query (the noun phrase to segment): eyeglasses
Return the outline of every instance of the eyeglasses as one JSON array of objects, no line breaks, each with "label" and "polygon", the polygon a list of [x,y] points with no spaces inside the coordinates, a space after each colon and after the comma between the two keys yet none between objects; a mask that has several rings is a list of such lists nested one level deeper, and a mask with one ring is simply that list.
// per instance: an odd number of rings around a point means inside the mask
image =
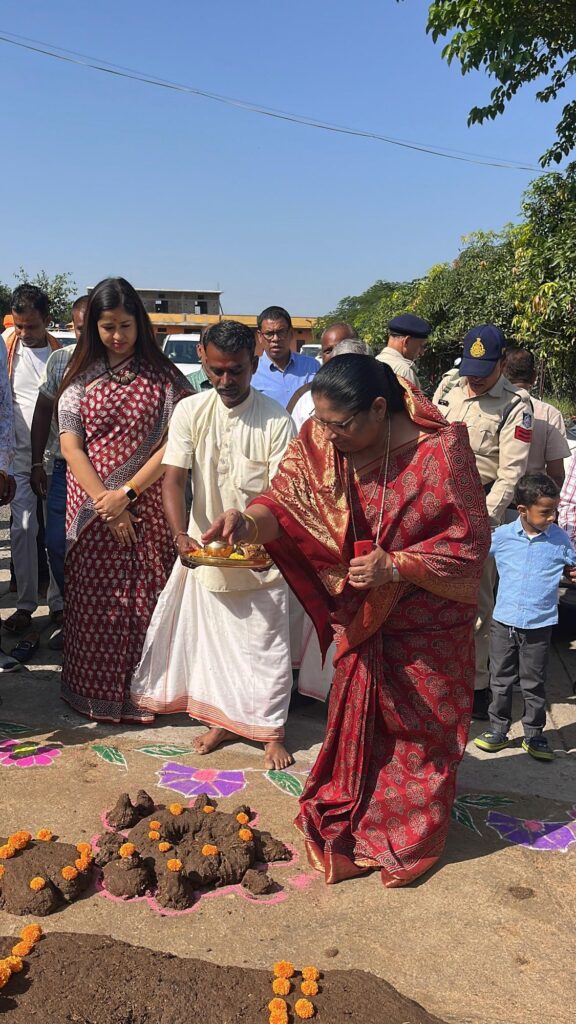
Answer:
[{"label": "eyeglasses", "polygon": [[281,340],[284,340],[288,335],[290,331],[290,328],[283,328],[278,330],[263,332],[261,331],[259,332],[264,339],[268,341],[272,341],[276,337]]},{"label": "eyeglasses", "polygon": [[346,420],[341,422],[335,421],[325,421],[321,419],[313,412],[309,417],[323,429],[328,429],[336,433],[346,433],[348,430],[351,424],[358,414],[357,412],[351,416]]}]

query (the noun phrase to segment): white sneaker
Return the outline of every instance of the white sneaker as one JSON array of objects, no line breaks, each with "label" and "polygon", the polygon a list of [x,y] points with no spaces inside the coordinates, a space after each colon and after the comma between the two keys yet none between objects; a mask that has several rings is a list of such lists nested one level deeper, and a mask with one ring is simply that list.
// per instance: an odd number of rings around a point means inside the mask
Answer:
[{"label": "white sneaker", "polygon": [[13,671],[21,667],[21,663],[20,662],[1,651],[0,652],[0,674]]}]

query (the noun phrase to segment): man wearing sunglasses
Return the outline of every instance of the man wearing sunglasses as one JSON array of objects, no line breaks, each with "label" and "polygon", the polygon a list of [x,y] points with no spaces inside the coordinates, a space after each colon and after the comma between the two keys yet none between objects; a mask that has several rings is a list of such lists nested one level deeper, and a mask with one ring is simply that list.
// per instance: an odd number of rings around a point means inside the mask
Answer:
[{"label": "man wearing sunglasses", "polygon": [[283,307],[271,306],[263,310],[257,318],[258,332],[258,339],[263,348],[263,352],[259,360],[258,368],[252,379],[252,387],[275,400],[285,409],[294,392],[312,379],[319,368],[319,364],[314,358],[303,355],[292,350],[291,345],[293,333],[290,315]]}]

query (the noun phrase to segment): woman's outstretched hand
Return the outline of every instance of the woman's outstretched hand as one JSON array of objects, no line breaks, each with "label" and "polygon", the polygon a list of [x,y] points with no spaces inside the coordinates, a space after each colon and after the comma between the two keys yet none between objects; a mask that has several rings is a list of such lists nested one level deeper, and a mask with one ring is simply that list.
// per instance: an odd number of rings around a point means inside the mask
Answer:
[{"label": "woman's outstretched hand", "polygon": [[232,509],[220,514],[214,521],[206,532],[200,537],[204,546],[214,540],[224,539],[227,543],[234,545],[247,540],[250,534],[250,522],[245,519],[242,513],[237,510]]},{"label": "woman's outstretched hand", "polygon": [[366,555],[354,558],[350,561],[348,581],[353,588],[359,590],[364,590],[390,583],[392,579],[393,562],[390,555],[377,546],[373,551]]}]

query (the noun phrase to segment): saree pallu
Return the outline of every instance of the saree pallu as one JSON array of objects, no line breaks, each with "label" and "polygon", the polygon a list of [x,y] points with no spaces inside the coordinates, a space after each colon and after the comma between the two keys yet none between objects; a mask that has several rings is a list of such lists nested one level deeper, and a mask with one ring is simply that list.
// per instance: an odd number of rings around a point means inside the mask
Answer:
[{"label": "saree pallu", "polygon": [[[94,510],[92,502],[68,470],[67,483],[64,643],[61,695],[76,711],[93,718],[109,721],[146,721],[154,716],[133,706],[130,700],[130,680],[140,657],[150,619],[174,563],[174,550],[162,507],[161,480],[149,487],[129,509],[140,520],[134,524],[138,542],[129,549],[119,544]],[[65,390],[58,405],[60,431],[70,431],[83,437],[87,456],[108,490],[126,484],[162,444],[174,405],[186,391],[143,362],[134,381],[121,385],[109,378],[102,363],[93,368],[88,379],[78,380]]]},{"label": "saree pallu", "polygon": [[[463,425],[447,425],[429,402],[407,388],[406,405],[410,417],[425,430],[418,440],[391,453],[385,495],[377,469],[354,481],[346,458],[324,441],[322,431],[310,423],[291,445],[268,492],[254,501],[268,506],[284,528],[280,539],[266,546],[315,623],[324,652],[335,633],[337,649],[325,740],[302,796],[296,826],[303,834],[310,863],[332,883],[377,867],[386,887],[404,886],[429,869],[439,859],[445,843],[454,796],[456,771],[466,744],[474,686],[474,627],[478,586],[490,539],[484,495]],[[354,550],[350,503],[358,539],[377,539],[402,573],[402,582],[359,592],[347,585],[347,569]],[[382,500],[385,508],[380,538],[374,538]]]}]

